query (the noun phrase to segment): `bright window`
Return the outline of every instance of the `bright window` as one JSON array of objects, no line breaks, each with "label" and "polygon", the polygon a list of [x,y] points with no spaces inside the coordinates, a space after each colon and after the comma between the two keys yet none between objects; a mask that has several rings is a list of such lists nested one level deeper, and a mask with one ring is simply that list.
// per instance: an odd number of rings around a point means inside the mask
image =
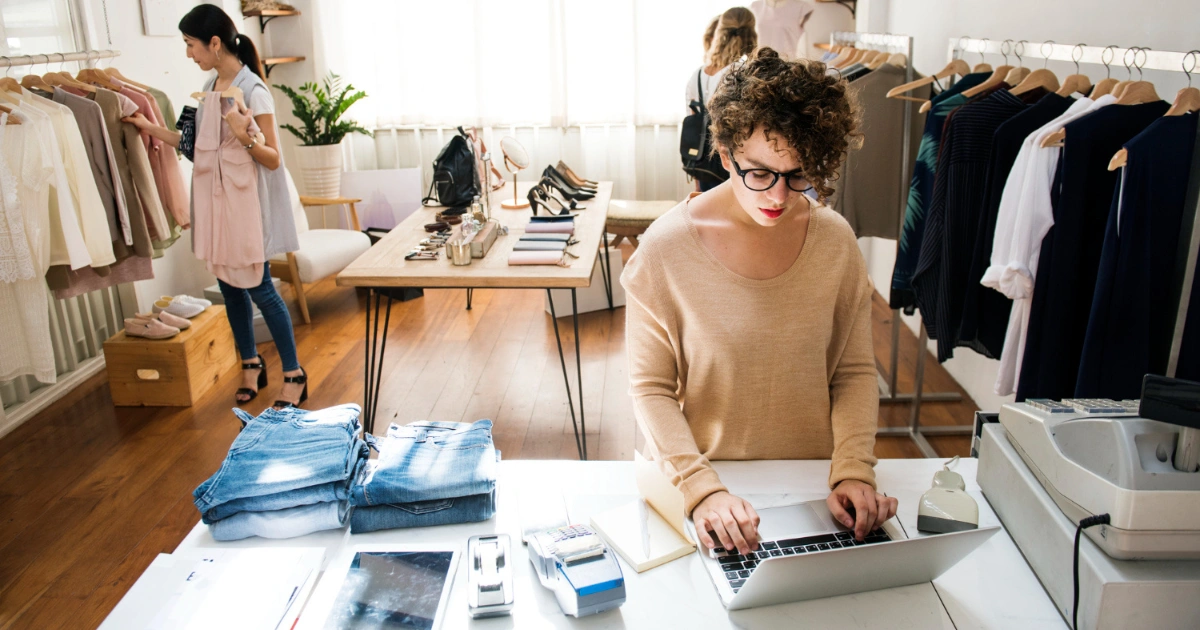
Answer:
[{"label": "bright window", "polygon": [[74,29],[69,0],[0,0],[0,54],[7,56],[29,55],[76,51]]}]

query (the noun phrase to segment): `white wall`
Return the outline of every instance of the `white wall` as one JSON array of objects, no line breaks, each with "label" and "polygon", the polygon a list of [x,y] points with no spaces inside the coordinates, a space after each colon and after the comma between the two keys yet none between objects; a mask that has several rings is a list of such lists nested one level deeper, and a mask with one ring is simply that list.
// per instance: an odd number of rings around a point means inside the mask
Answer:
[{"label": "white wall", "polygon": [[[1084,43],[1095,46],[1143,46],[1158,50],[1186,51],[1198,47],[1197,28],[1200,24],[1194,0],[1145,0],[1134,4],[1124,0],[1011,0],[999,3],[993,0],[868,0],[869,14],[859,16],[859,29],[878,28],[879,14],[884,14],[889,32],[914,36],[914,63],[919,72],[926,74],[940,70],[947,62],[949,39],[966,35],[977,38],[1028,40],[1029,50],[1049,39],[1061,44]],[[960,347],[944,366],[984,410],[994,410],[1013,398],[995,395],[993,386],[999,363]],[[859,241],[879,293],[887,297],[896,250],[895,241],[871,238]],[[1187,83],[1183,73],[1145,71],[1145,78],[1155,83],[1159,95],[1169,100]],[[1104,66],[1083,64],[1081,71],[1095,80],[1105,77]],[[1048,67],[1061,76],[1075,71],[1072,63],[1052,61]],[[1126,70],[1118,58],[1114,63],[1112,77],[1126,79]],[[919,318],[906,316],[903,320],[916,332]],[[987,61],[995,66],[1002,58],[989,55]],[[1027,67],[1040,67],[1040,61],[1028,60]],[[977,54],[967,58],[971,64],[979,60]],[[874,5],[888,1],[886,10]]]}]

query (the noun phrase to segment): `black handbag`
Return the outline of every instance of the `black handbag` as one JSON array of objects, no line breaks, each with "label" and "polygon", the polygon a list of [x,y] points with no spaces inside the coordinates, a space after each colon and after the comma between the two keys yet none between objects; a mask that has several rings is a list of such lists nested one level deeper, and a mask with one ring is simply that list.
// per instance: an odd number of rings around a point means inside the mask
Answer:
[{"label": "black handbag", "polygon": [[710,118],[705,103],[705,97],[701,80],[701,72],[697,72],[697,81],[699,100],[690,102],[691,113],[683,119],[680,143],[680,152],[684,171],[692,178],[713,184],[724,182],[730,177],[724,168],[718,155],[714,152],[710,128]]},{"label": "black handbag", "polygon": [[439,205],[453,208],[469,206],[480,193],[478,175],[476,171],[476,160],[471,147],[471,140],[460,126],[457,133],[440,151],[433,163],[433,177],[428,195],[421,201],[425,205]]}]

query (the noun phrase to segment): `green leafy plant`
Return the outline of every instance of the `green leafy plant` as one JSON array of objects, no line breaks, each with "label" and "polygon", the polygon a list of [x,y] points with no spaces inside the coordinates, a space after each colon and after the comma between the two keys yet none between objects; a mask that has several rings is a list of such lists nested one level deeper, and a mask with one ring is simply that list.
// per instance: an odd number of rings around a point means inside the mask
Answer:
[{"label": "green leafy plant", "polygon": [[302,130],[291,124],[280,125],[282,129],[288,130],[298,138],[304,146],[338,145],[348,133],[357,133],[372,136],[371,132],[352,120],[339,120],[349,107],[368,95],[362,91],[355,91],[351,83],[343,87],[339,76],[331,72],[321,86],[314,82],[305,83],[297,90],[284,85],[275,86],[289,97],[293,104],[293,115],[304,125]]}]

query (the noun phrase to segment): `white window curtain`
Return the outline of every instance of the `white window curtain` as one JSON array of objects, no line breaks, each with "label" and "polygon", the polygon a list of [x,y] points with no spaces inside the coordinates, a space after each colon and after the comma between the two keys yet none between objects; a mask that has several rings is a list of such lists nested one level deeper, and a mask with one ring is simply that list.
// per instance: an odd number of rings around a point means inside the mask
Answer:
[{"label": "white window curtain", "polygon": [[518,125],[561,127],[584,125],[676,125],[686,113],[683,90],[689,76],[703,62],[702,35],[709,21],[734,4],[723,0],[315,0],[319,47],[326,67],[371,95],[353,109],[353,117],[369,127],[476,125],[482,127]]}]

